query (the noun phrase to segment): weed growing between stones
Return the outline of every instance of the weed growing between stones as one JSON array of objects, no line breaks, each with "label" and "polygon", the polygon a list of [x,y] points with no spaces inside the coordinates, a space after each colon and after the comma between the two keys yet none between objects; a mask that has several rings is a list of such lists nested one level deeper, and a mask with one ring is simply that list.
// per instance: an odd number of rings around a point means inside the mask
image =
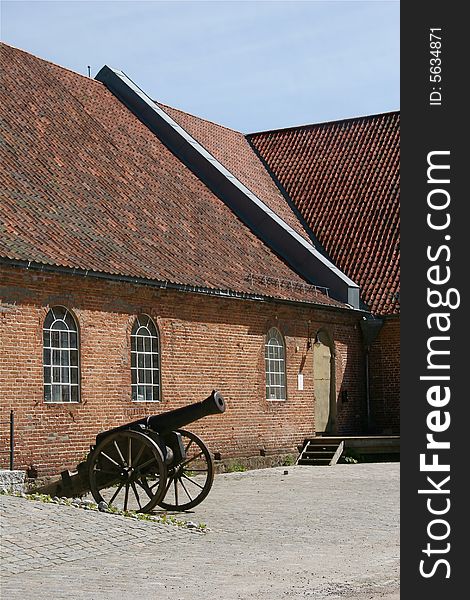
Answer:
[{"label": "weed growing between stones", "polygon": [[197,524],[191,521],[182,520],[172,515],[165,513],[158,515],[143,513],[138,513],[134,511],[123,511],[113,506],[109,506],[103,502],[97,504],[89,500],[78,498],[54,497],[44,494],[33,493],[29,494],[16,492],[12,492],[1,490],[0,495],[6,495],[23,498],[28,500],[67,506],[72,506],[78,508],[111,514],[116,514],[127,518],[131,518],[136,520],[188,529],[194,532],[201,533],[206,533],[210,530],[205,523],[201,523]]}]

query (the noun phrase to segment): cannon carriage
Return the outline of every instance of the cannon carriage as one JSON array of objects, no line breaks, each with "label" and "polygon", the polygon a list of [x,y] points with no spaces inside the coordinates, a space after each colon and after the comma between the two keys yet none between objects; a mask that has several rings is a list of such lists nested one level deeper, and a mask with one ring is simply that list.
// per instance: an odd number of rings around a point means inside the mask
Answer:
[{"label": "cannon carriage", "polygon": [[182,511],[189,510],[204,500],[212,487],[214,472],[212,456],[203,441],[193,433],[182,428],[210,414],[219,414],[225,412],[225,402],[220,393],[214,390],[210,396],[202,401],[164,413],[147,417],[100,433],[96,437],[96,442],[91,448],[86,460],[77,466],[76,472],[63,471],[59,480],[51,483],[37,491],[53,495],[72,497],[90,492],[97,503],[103,502],[122,510],[135,509],[139,512],[149,512],[158,505],[166,510]]}]

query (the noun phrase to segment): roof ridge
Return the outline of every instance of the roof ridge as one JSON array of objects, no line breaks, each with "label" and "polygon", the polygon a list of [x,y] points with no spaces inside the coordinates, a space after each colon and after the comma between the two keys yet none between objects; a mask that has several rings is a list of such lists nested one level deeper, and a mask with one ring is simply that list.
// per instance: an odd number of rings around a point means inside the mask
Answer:
[{"label": "roof ridge", "polygon": [[246,134],[237,130],[227,126],[194,114],[172,106],[159,101],[154,99],[154,102],[161,106],[165,108],[169,108],[204,122],[209,123],[218,127],[220,127],[229,131],[240,134],[241,136],[246,137]]},{"label": "roof ridge", "polygon": [[3,41],[0,41],[0,46],[5,46],[27,55],[32,57],[44,63],[46,63],[62,70],[69,72],[86,79],[87,80],[98,84],[102,84],[93,78],[73,70],[73,69],[64,66],[54,62],[48,59],[45,59],[33,53]]},{"label": "roof ridge", "polygon": [[371,119],[383,116],[396,114],[400,114],[400,109],[387,111],[365,115],[361,115],[333,120],[322,121],[315,123],[310,123],[279,128],[270,129],[244,134],[248,137],[270,133],[303,129],[312,128],[324,125],[332,125],[351,121],[355,121],[363,119]]}]

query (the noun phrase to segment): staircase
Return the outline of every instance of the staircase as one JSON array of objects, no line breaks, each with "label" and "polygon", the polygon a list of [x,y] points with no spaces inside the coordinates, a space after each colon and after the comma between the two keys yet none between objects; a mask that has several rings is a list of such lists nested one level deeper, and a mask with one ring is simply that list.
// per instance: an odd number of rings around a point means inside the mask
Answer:
[{"label": "staircase", "polygon": [[297,465],[328,466],[332,466],[336,464],[343,453],[344,447],[344,441],[333,440],[329,440],[328,437],[318,437],[316,438],[306,439],[296,462]]}]

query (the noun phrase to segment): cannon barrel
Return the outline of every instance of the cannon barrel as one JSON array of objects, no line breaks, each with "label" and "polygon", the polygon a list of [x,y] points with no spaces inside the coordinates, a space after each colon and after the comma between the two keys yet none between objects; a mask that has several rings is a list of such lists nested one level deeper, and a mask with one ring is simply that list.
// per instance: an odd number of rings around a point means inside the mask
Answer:
[{"label": "cannon barrel", "polygon": [[223,413],[225,410],[225,402],[221,394],[217,391],[213,390],[210,396],[204,400],[170,411],[156,415],[149,416],[107,431],[99,433],[96,438],[96,445],[109,434],[127,429],[137,429],[145,427],[160,434],[164,434],[184,427],[189,424],[209,415]]},{"label": "cannon barrel", "polygon": [[214,390],[209,397],[202,401],[164,413],[147,417],[146,424],[148,428],[159,433],[165,433],[179,429],[208,415],[222,413],[225,411],[225,403],[221,394]]}]

